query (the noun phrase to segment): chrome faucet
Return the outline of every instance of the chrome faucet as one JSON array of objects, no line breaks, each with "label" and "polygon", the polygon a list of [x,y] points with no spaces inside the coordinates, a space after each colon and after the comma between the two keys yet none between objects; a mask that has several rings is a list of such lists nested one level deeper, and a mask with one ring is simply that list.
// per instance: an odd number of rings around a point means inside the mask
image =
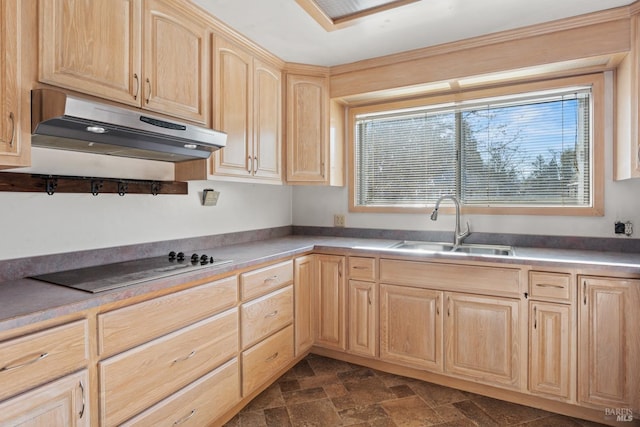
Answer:
[{"label": "chrome faucet", "polygon": [[454,249],[460,246],[465,238],[470,234],[470,227],[468,221],[466,224],[466,230],[463,232],[461,232],[460,225],[460,205],[458,200],[455,196],[449,195],[445,195],[440,197],[437,201],[434,209],[430,217],[431,221],[436,221],[438,216],[438,211],[440,204],[443,199],[448,199],[452,200],[455,206],[455,218],[454,243]]}]

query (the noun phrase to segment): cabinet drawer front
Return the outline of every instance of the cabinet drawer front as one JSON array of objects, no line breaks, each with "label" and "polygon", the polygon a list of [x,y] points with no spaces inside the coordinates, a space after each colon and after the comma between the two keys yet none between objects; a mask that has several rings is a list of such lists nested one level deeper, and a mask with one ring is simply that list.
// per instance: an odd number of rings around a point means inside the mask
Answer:
[{"label": "cabinet drawer front", "polygon": [[0,399],[30,388],[84,367],[88,361],[88,321],[84,319],[21,337],[13,339],[0,343]]},{"label": "cabinet drawer front", "polygon": [[237,357],[230,361],[134,418],[123,424],[122,427],[138,426],[142,427],[151,426],[166,426],[183,425],[201,426],[210,425],[240,400],[240,388],[239,365]]},{"label": "cabinet drawer front", "polygon": [[571,278],[570,274],[560,273],[555,273],[532,271],[529,274],[529,290],[530,298],[537,298],[562,301],[571,302]]},{"label": "cabinet drawer front", "polygon": [[292,283],[293,279],[293,261],[287,261],[282,263],[277,264],[260,269],[244,273],[240,277],[242,293],[242,299],[247,300],[270,292],[273,290]]},{"label": "cabinet drawer front", "polygon": [[245,348],[257,342],[268,335],[293,321],[293,285],[287,287],[242,305],[241,312],[242,347]]},{"label": "cabinet drawer front", "polygon": [[99,343],[99,352],[103,357],[117,353],[171,332],[235,305],[238,299],[237,280],[234,276],[164,296],[98,315]]},{"label": "cabinet drawer front", "polygon": [[375,260],[374,258],[358,257],[349,257],[348,261],[349,275],[350,278],[368,281],[375,281],[376,277]]},{"label": "cabinet drawer front", "polygon": [[380,262],[380,282],[395,284],[401,284],[448,291],[456,291],[471,292],[520,298],[520,273],[518,269],[451,264],[447,264],[383,259]]},{"label": "cabinet drawer front", "polygon": [[246,396],[271,377],[293,359],[294,349],[293,344],[293,326],[291,325],[279,332],[251,348],[243,352],[242,359],[243,396]]},{"label": "cabinet drawer front", "polygon": [[98,364],[100,379],[101,406],[100,411],[102,425],[116,425],[193,381],[235,355],[238,347],[238,310],[235,308],[133,349],[110,358]]}]

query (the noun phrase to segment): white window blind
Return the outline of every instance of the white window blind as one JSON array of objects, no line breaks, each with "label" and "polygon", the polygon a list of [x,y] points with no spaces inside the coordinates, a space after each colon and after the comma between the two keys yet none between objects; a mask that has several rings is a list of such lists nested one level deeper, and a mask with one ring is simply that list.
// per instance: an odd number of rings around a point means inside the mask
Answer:
[{"label": "white window blind", "polygon": [[536,93],[494,99],[358,115],[355,121],[355,201],[357,206],[396,206],[417,207],[432,205],[442,194],[456,194],[464,205],[489,206],[590,206],[592,202],[591,143],[591,91],[588,86],[553,92]]}]

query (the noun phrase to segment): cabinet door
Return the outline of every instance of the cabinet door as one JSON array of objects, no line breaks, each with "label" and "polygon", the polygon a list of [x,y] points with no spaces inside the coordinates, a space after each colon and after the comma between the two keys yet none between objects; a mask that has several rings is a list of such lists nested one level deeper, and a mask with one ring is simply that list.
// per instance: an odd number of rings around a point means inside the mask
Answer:
[{"label": "cabinet door", "polygon": [[483,297],[452,293],[445,293],[447,316],[445,322],[445,345],[446,351],[445,372],[473,378],[486,383],[517,388],[520,383],[518,341],[520,332],[519,313],[519,301],[501,298]]},{"label": "cabinet door", "polygon": [[346,350],[346,320],[345,316],[346,300],[346,286],[344,274],[345,256],[317,255],[317,281],[316,302],[318,311],[316,321],[316,334],[315,345],[342,350]]},{"label": "cabinet door", "polygon": [[289,74],[287,78],[287,99],[286,103],[287,129],[287,181],[305,183],[323,183],[327,181],[328,139],[328,131],[329,109],[327,79],[323,77],[306,76]]},{"label": "cabinet door", "polygon": [[143,13],[144,25],[143,52],[144,57],[143,108],[198,122],[206,125],[210,124],[210,34],[206,24],[177,10],[170,1],[160,0],[145,0]]},{"label": "cabinet door", "polygon": [[377,354],[377,339],[378,335],[377,331],[378,327],[377,322],[377,295],[375,283],[350,280],[349,283],[349,352],[375,357]]},{"label": "cabinet door", "polygon": [[575,366],[572,342],[572,314],[571,306],[558,304],[530,301],[529,306],[529,342],[530,348],[529,371],[529,388],[530,392],[546,394],[565,399],[570,399],[574,394],[572,392]]},{"label": "cabinet door", "polygon": [[298,356],[302,354],[312,346],[314,341],[314,309],[315,299],[313,298],[314,278],[315,278],[314,259],[313,255],[296,258],[294,266],[295,317],[295,355]]},{"label": "cabinet door", "polygon": [[40,44],[39,81],[85,93],[136,106],[140,105],[142,85],[140,47],[141,30],[140,25],[140,0],[100,0],[84,1],[62,0],[39,1],[40,9]]},{"label": "cabinet door", "polygon": [[274,68],[254,58],[254,78],[253,140],[253,175],[259,178],[282,181],[281,160],[281,120],[282,116],[281,97],[282,89],[281,72]]},{"label": "cabinet door", "polygon": [[227,133],[227,142],[225,147],[214,154],[213,174],[218,175],[225,175],[250,177],[253,169],[253,156],[251,151],[252,109],[252,58],[250,54],[237,46],[217,37],[215,52],[215,87],[214,96],[216,101],[215,112],[215,128]]},{"label": "cabinet door", "polygon": [[0,425],[5,426],[40,427],[71,427],[90,426],[90,421],[88,387],[88,372],[84,370],[68,376],[8,400],[0,404]]},{"label": "cabinet door", "polygon": [[442,310],[443,292],[417,288],[380,284],[380,359],[400,364],[433,371],[442,371],[443,367],[442,346]]},{"label": "cabinet door", "polygon": [[25,147],[21,146],[22,141],[20,135],[21,103],[20,82],[21,63],[20,56],[20,12],[21,3],[17,0],[2,0],[0,11],[0,169],[5,166],[27,166],[30,160],[30,156]]},{"label": "cabinet door", "polygon": [[638,310],[640,303],[640,281],[609,278],[584,277],[580,277],[579,320],[579,397],[581,402],[605,408],[631,408],[637,411],[640,407],[639,383],[640,351],[640,342],[638,328],[640,321]]}]

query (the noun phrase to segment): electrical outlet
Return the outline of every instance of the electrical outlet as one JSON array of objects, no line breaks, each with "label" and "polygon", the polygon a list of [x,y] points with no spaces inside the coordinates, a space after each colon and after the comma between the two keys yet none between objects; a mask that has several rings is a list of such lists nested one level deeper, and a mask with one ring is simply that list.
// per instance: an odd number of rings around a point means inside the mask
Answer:
[{"label": "electrical outlet", "polygon": [[335,214],[334,217],[334,227],[345,227],[345,215]]},{"label": "electrical outlet", "polygon": [[633,224],[629,221],[624,222],[618,221],[617,220],[614,224],[614,233],[617,234],[624,234],[627,236],[631,236],[633,233]]}]

